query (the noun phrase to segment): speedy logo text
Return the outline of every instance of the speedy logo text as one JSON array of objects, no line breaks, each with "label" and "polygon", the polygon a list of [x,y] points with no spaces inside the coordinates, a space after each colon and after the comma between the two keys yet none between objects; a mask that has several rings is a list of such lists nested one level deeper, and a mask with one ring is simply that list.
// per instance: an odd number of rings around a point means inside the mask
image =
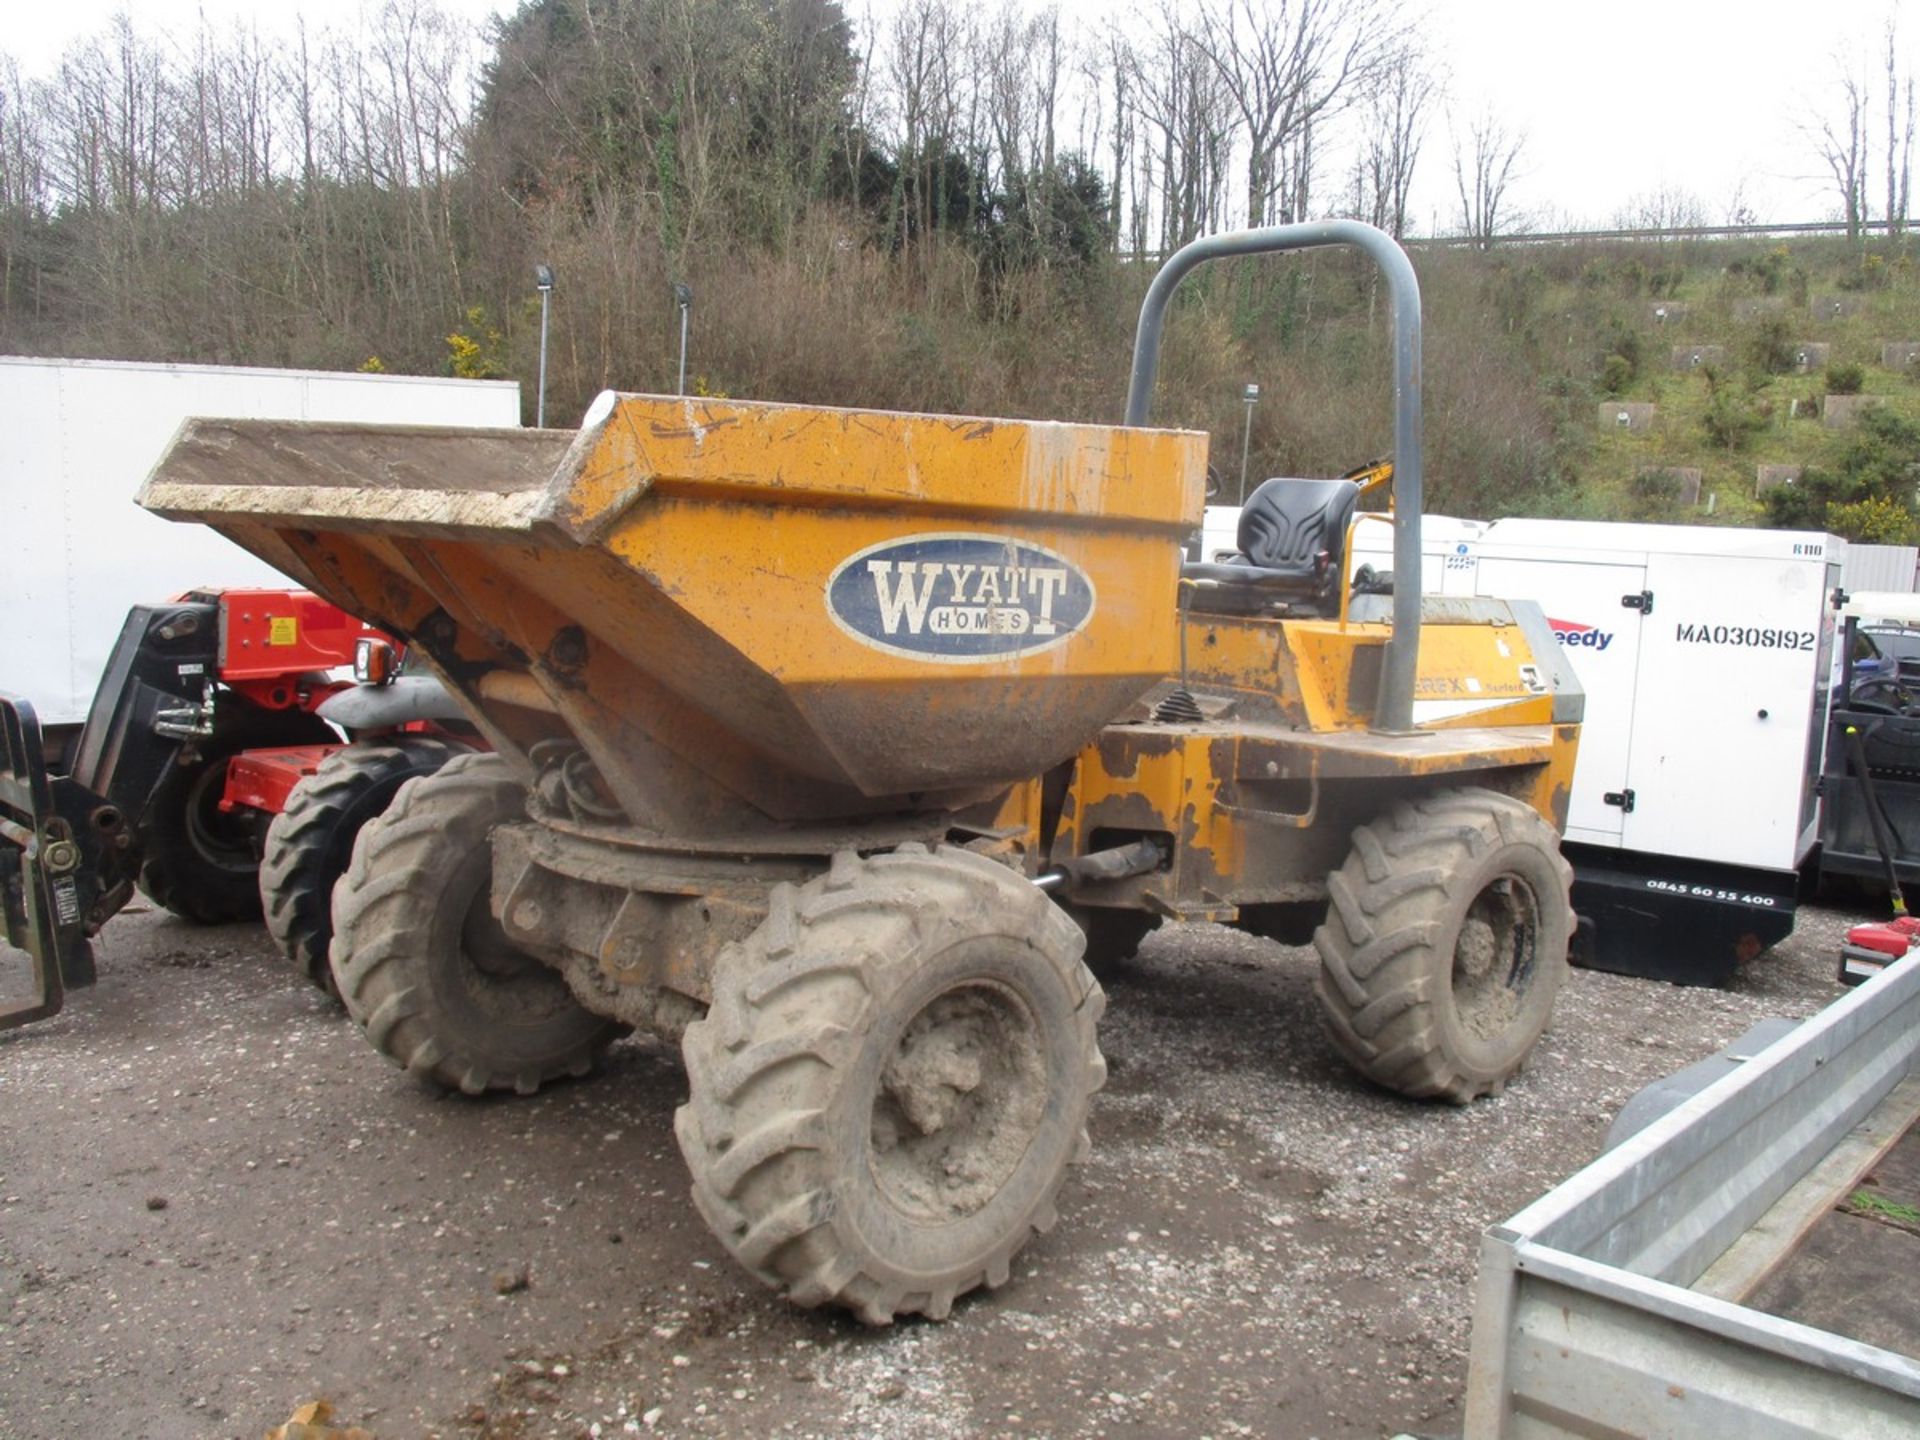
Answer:
[{"label": "speedy logo text", "polygon": [[1549,618],[1549,624],[1562,647],[1579,647],[1604,652],[1614,640],[1616,633],[1601,630],[1593,626]]}]

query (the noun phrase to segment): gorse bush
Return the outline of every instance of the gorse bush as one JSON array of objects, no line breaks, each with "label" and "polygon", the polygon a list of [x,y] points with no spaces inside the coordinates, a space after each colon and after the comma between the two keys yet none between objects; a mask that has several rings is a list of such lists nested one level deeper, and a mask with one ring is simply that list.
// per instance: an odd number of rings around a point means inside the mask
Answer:
[{"label": "gorse bush", "polygon": [[1792,272],[1792,252],[1784,246],[1776,246],[1757,256],[1741,257],[1729,263],[1725,272],[1730,278],[1747,281],[1763,295],[1771,296],[1779,293]]},{"label": "gorse bush", "polygon": [[1669,469],[1647,469],[1636,473],[1629,485],[1633,512],[1631,518],[1655,521],[1665,521],[1677,518],[1682,510],[1682,499],[1686,484],[1685,477]]},{"label": "gorse bush", "polygon": [[1762,317],[1755,323],[1745,341],[1744,348],[1747,363],[1761,375],[1777,375],[1789,373],[1796,367],[1797,346],[1793,330],[1783,315],[1769,315]]},{"label": "gorse bush", "polygon": [[1708,366],[1704,371],[1708,387],[1708,399],[1702,422],[1707,440],[1714,446],[1733,452],[1747,449],[1754,437],[1767,428],[1771,410],[1767,402],[1755,400],[1748,386]]},{"label": "gorse bush", "polygon": [[1850,272],[1842,276],[1838,282],[1841,289],[1856,292],[1862,292],[1883,289],[1892,282],[1893,272],[1887,263],[1886,257],[1876,253],[1868,253],[1861,256],[1858,266]]},{"label": "gorse bush", "polygon": [[1829,364],[1826,370],[1826,390],[1828,394],[1846,396],[1858,395],[1862,391],[1865,381],[1865,368],[1857,363],[1843,362]]},{"label": "gorse bush", "polygon": [[1916,505],[1916,485],[1920,483],[1920,423],[1881,406],[1865,410],[1829,465],[1805,468],[1796,484],[1769,490],[1765,498],[1769,521],[1785,528],[1823,529],[1863,543],[1912,543]]},{"label": "gorse bush", "polygon": [[1828,506],[1823,523],[1828,531],[1859,544],[1909,545],[1915,541],[1917,527],[1914,515],[1910,508],[1884,495]]},{"label": "gorse bush", "polygon": [[478,380],[502,378],[506,374],[501,357],[504,336],[502,331],[489,322],[484,307],[476,305],[466,309],[460,328],[446,337],[448,356],[446,369],[448,374],[457,378]]},{"label": "gorse bush", "polygon": [[1606,354],[1601,363],[1600,382],[1603,393],[1610,396],[1622,396],[1643,375],[1648,347],[1639,331],[1615,324],[1608,338]]}]

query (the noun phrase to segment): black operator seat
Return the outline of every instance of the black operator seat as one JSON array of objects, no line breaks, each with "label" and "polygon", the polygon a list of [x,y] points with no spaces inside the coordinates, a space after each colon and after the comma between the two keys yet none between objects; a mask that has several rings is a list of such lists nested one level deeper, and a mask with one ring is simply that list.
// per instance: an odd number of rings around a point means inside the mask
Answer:
[{"label": "black operator seat", "polygon": [[1361,490],[1352,479],[1272,478],[1263,482],[1244,504],[1237,533],[1241,555],[1223,563],[1187,562],[1181,568],[1182,581],[1195,581],[1190,600],[1192,609],[1220,613],[1255,613],[1281,601],[1294,614],[1328,613],[1336,600],[1347,535]]}]

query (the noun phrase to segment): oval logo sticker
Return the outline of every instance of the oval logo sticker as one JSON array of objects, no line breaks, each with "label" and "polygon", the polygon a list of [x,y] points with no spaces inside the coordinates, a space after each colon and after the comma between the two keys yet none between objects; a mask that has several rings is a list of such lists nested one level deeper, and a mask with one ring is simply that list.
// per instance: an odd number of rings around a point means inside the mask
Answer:
[{"label": "oval logo sticker", "polygon": [[1084,627],[1094,612],[1097,597],[1090,579],[1075,564],[1051,550],[1007,537],[966,533],[937,533],[884,542],[854,553],[835,569],[825,587],[828,610],[837,625],[855,640],[888,653],[938,662],[982,662],[1034,653],[1060,644]]}]

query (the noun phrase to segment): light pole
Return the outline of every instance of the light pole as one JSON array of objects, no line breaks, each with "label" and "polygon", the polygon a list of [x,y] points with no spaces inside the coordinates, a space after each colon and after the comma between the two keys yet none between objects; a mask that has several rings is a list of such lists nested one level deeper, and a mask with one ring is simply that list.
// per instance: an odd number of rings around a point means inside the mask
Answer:
[{"label": "light pole", "polygon": [[1259,398],[1260,388],[1258,384],[1250,382],[1244,386],[1242,397],[1246,407],[1246,413],[1243,437],[1243,451],[1239,487],[1239,503],[1244,506],[1246,495],[1246,486],[1250,447],[1251,426],[1254,408]]},{"label": "light pole", "polygon": [[686,365],[690,308],[693,298],[690,285],[677,281],[673,285],[675,299],[680,311],[680,341],[677,394],[684,396],[686,392]]},{"label": "light pole", "polygon": [[536,428],[544,428],[546,377],[549,327],[549,310],[550,296],[555,284],[553,270],[546,264],[536,265],[536,285],[541,297],[541,321],[536,418]]}]

